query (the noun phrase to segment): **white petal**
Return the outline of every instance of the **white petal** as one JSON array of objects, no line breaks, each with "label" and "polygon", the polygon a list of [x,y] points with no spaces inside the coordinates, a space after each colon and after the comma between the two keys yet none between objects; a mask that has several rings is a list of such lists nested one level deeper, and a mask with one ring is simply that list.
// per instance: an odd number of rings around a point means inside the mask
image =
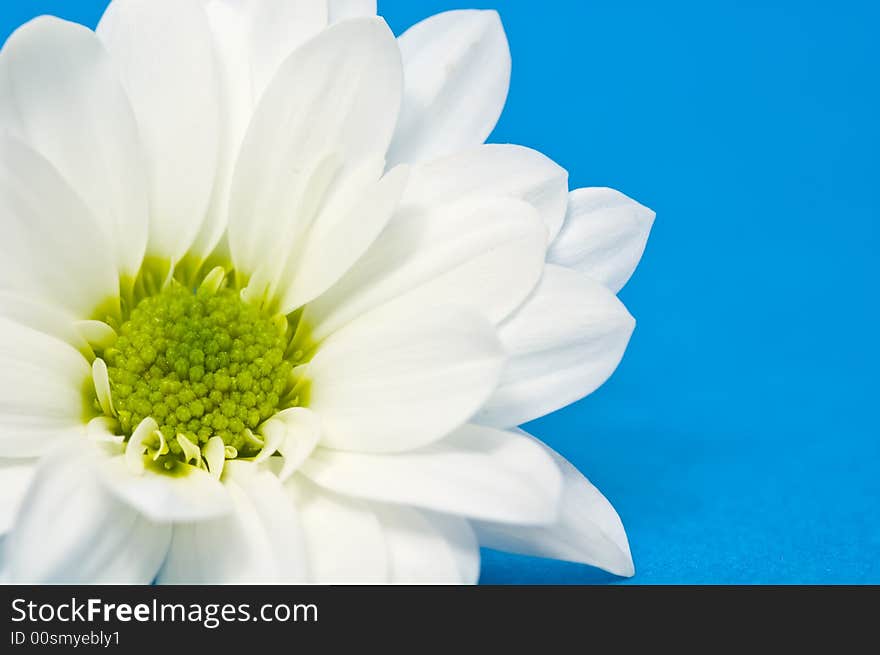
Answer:
[{"label": "white petal", "polygon": [[[146,243],[148,216],[148,197],[143,154],[136,122],[127,96],[113,68],[109,57],[94,33],[82,26],[50,17],[40,17],[20,28],[7,42],[0,56],[0,68],[7,69],[0,76],[0,83],[6,82],[0,94],[0,116],[12,111],[19,120],[20,136],[49,160],[83,200],[108,234],[121,272],[132,275],[138,271]],[[55,216],[58,223],[67,214]]]},{"label": "white petal", "polygon": [[108,370],[107,366],[103,359],[97,357],[92,364],[92,380],[96,395],[101,409],[105,415],[111,415],[115,417],[116,413],[112,399]]},{"label": "white petal", "polygon": [[469,520],[465,520],[455,516],[425,511],[422,515],[431,522],[436,530],[443,536],[456,561],[461,584],[472,585],[477,584],[479,580],[481,564],[480,548],[478,540]]},{"label": "white petal", "polygon": [[109,348],[114,344],[118,336],[116,332],[111,326],[104,322],[99,320],[79,320],[75,322],[75,328],[86,342],[95,346],[102,350]]},{"label": "white petal", "polygon": [[307,306],[305,315],[316,339],[321,339],[373,308],[403,296],[428,308],[451,302],[469,306],[498,323],[514,310],[529,294],[540,277],[543,268],[546,245],[546,231],[535,209],[524,202],[505,198],[473,198],[434,208],[411,205],[400,207],[390,223],[370,249],[336,285]]},{"label": "white petal", "polygon": [[654,212],[615,190],[606,188],[582,188],[571,192],[568,210],[563,229],[548,251],[548,261],[577,270],[606,285],[612,292],[617,293],[631,277],[643,253],[655,216]]},{"label": "white petal", "polygon": [[180,465],[176,475],[155,472],[147,467],[140,475],[132,472],[121,455],[109,458],[101,458],[95,453],[95,472],[109,492],[154,521],[195,521],[220,516],[231,511],[231,503],[227,487],[206,471],[194,466]]},{"label": "white petal", "polygon": [[178,443],[181,447],[184,458],[184,462],[188,464],[192,462],[200,464],[202,455],[200,447],[192,442],[183,434],[177,434],[175,438],[177,439]]},{"label": "white petal", "polygon": [[303,583],[307,578],[307,561],[301,526],[295,509],[277,478],[269,472],[261,472],[243,481],[228,481],[232,510],[228,516],[212,520],[175,525],[168,557],[158,577],[160,584],[283,584]]},{"label": "white petal", "polygon": [[374,505],[374,510],[381,523],[388,549],[390,566],[390,582],[397,584],[475,584],[479,574],[479,547],[472,529],[464,519],[437,515],[433,517],[426,513],[408,507]]},{"label": "white petal", "polygon": [[8,61],[8,55],[0,49],[0,100],[0,123],[3,127],[4,131],[13,134],[23,134],[24,126],[17,107],[11,94],[13,90],[12,83],[10,76]]},{"label": "white petal", "polygon": [[631,577],[635,572],[627,538],[619,516],[606,498],[571,464],[560,455],[542,443],[563,473],[564,483],[560,516],[555,524],[544,527],[530,527],[498,524],[477,521],[473,524],[482,546],[505,551],[582,563],[598,567],[617,575]]},{"label": "white petal", "polygon": [[401,307],[389,305],[359,319],[326,340],[306,368],[303,375],[310,381],[308,405],[321,419],[322,445],[337,449],[376,452],[389,452],[412,449],[434,441],[465,422],[479,409],[495,388],[504,361],[494,328],[479,315],[452,307],[434,313],[431,306]]},{"label": "white petal", "polygon": [[221,107],[223,115],[219,162],[212,200],[208,215],[190,250],[196,257],[205,258],[219,242],[227,222],[232,174],[242,141],[258,100],[284,60],[300,45],[327,25],[326,4],[321,0],[211,0],[204,5],[214,36],[220,75]]},{"label": "white petal", "polygon": [[278,475],[282,481],[288,479],[300,466],[316,447],[320,438],[320,419],[316,413],[304,407],[292,407],[279,412],[260,426],[262,434],[266,436],[266,447],[255,460],[262,461],[276,450],[283,456],[283,464]]},{"label": "white petal", "polygon": [[452,201],[471,195],[507,196],[526,201],[537,209],[547,228],[550,240],[554,239],[562,227],[568,204],[568,172],[539,152],[525,147],[505,144],[483,144],[413,167],[403,203],[433,206]]},{"label": "white petal", "polygon": [[311,575],[310,582],[321,584],[375,584],[388,582],[388,565],[385,540],[381,525],[368,504],[338,495],[315,486],[302,476],[296,475],[285,484],[299,513],[303,528]]},{"label": "white petal", "polygon": [[58,172],[45,158],[15,138],[0,136],[0,211],[4,218],[4,233],[0,251],[0,288],[57,307],[80,318],[92,315],[99,305],[118,295],[119,279],[113,250],[98,221]]},{"label": "white petal", "polygon": [[494,128],[505,104],[509,87],[511,62],[508,44],[499,16],[495,11],[462,10],[442,13],[422,21],[405,32],[399,40],[404,63],[405,87],[401,117],[389,156],[391,163],[426,161],[471,146],[483,143]]},{"label": "white petal", "polygon": [[220,95],[212,32],[202,5],[195,0],[116,0],[110,4],[96,31],[110,53],[132,102],[147,157],[151,194],[151,214],[148,253],[180,261],[201,226],[212,193],[217,166],[220,125]]},{"label": "white petal", "polygon": [[205,260],[221,241],[227,226],[231,183],[236,159],[256,102],[253,91],[249,37],[242,15],[243,2],[232,0],[211,0],[204,5],[214,37],[216,61],[219,79],[220,107],[222,117],[218,139],[218,157],[212,197],[204,221],[190,248],[190,254],[198,260]]},{"label": "white petal", "polygon": [[8,532],[18,511],[20,505],[36,471],[37,460],[31,459],[10,459],[0,458],[0,537]]},{"label": "white petal", "polygon": [[288,281],[281,300],[281,312],[289,313],[315,298],[340,279],[364,254],[390,220],[402,193],[408,174],[407,167],[397,167],[379,180],[372,179],[365,185],[356,184],[349,187],[342,182],[336,184],[341,188],[318,215],[301,245],[300,255],[292,257],[282,279]]},{"label": "white petal", "polygon": [[64,449],[39,464],[33,483],[22,502],[14,527],[5,540],[5,564],[9,582],[82,584],[109,583],[146,584],[152,581],[166,553],[170,536],[170,526],[152,522],[108,493],[91,474],[91,468],[85,460],[91,456],[91,452]]},{"label": "white petal", "polygon": [[92,356],[91,349],[81,334],[75,327],[75,317],[68,311],[40,301],[34,298],[4,291],[0,291],[0,315],[18,324],[49,335],[70,345],[80,352]]},{"label": "white petal", "polygon": [[84,406],[83,392],[91,377],[90,366],[80,353],[70,346],[49,336],[5,319],[0,318],[0,442],[0,454],[5,457],[29,457],[44,454],[61,434],[82,429]]},{"label": "white petal", "polygon": [[213,478],[219,480],[222,474],[225,462],[225,445],[221,437],[215,436],[209,439],[203,451],[203,454],[208,471]]},{"label": "white petal", "polygon": [[246,94],[248,103],[252,107],[275,75],[283,61],[298,47],[325,28],[328,23],[327,1],[323,0],[213,0],[204,3],[214,30],[219,56],[222,61],[237,59],[242,68],[243,79],[229,80],[238,82],[236,93]]},{"label": "white petal", "polygon": [[[322,204],[339,177],[343,162],[338,151],[327,151],[309,161],[302,162],[302,168],[294,183],[282,191],[282,195],[274,200],[279,202],[278,208],[266,211],[266,217],[273,211],[277,211],[278,219],[274,221],[268,220],[262,229],[267,232],[257,235],[248,235],[261,250],[254,253],[253,268],[243,262],[237,265],[247,283],[242,296],[247,301],[269,305],[269,311],[275,311],[278,296],[285,293],[289,278],[285,273],[288,268],[295,266],[311,226]],[[244,209],[234,203],[231,216],[242,216]],[[241,232],[231,243],[238,243]],[[245,261],[240,256],[238,262]]]},{"label": "white petal", "polygon": [[247,30],[247,40],[251,64],[251,79],[253,98],[257,100],[273,79],[281,65],[296,48],[318,33],[327,26],[327,3],[323,0],[249,0],[244,3],[242,14],[243,24]]},{"label": "white petal", "polygon": [[259,426],[261,433],[260,437],[254,436],[258,439],[262,438],[262,448],[254,459],[254,463],[261,463],[269,461],[272,456],[277,452],[279,447],[287,437],[288,431],[287,426],[285,421],[272,417]]},{"label": "white petal", "polygon": [[548,265],[541,281],[529,300],[499,329],[502,342],[510,357],[498,389],[476,418],[479,423],[501,427],[512,427],[545,415],[574,402],[591,393],[608,379],[620,362],[635,325],[634,320],[619,300],[605,287],[582,274],[558,266]]},{"label": "white petal", "polygon": [[317,449],[301,468],[302,473],[320,485],[341,493],[387,502],[417,506],[442,512],[495,521],[525,524],[547,524],[555,521],[562,483],[560,472],[545,451],[526,437],[479,426],[468,425],[441,441],[419,450],[391,455],[366,454]]},{"label": "white petal", "polygon": [[328,187],[343,166],[350,171],[369,159],[384,156],[398,112],[401,86],[401,67],[397,46],[386,24],[378,19],[359,19],[334,25],[301,47],[283,63],[261,99],[247,133],[235,171],[231,196],[229,238],[236,269],[252,275],[265,260],[280,259],[282,271],[297,236],[307,229],[319,209]]},{"label": "white petal", "polygon": [[377,4],[376,0],[328,0],[329,16],[331,22],[337,22],[343,20],[359,17],[376,15],[377,9]]}]

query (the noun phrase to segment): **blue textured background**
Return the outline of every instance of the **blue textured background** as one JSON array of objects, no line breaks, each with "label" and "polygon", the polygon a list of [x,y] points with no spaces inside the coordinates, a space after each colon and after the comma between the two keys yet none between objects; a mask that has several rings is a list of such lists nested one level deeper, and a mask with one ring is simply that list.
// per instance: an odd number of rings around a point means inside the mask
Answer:
[{"label": "blue textured background", "polygon": [[[878,324],[877,287],[880,90],[878,83],[880,9],[875,2],[750,1],[668,2],[617,0],[524,1],[380,0],[380,10],[397,33],[417,20],[446,9],[475,6],[500,9],[511,43],[515,67],[508,106],[492,140],[534,146],[570,169],[572,186],[605,185],[620,189],[656,210],[659,215],[643,263],[621,296],[639,321],[630,349],[614,379],[590,398],[528,426],[579,466],[615,504],[627,527],[637,568],[636,583],[880,583],[880,432],[877,421]],[[614,580],[588,567],[486,552],[483,583],[582,583]],[[23,20],[50,12],[93,26],[107,2],[99,0],[9,0],[0,7],[0,41]]]}]

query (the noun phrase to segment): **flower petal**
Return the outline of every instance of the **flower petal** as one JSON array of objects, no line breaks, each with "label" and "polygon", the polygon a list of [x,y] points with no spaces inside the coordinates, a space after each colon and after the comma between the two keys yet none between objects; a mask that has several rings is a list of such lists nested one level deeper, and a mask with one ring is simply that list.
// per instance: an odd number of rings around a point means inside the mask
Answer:
[{"label": "flower petal", "polygon": [[[146,244],[148,215],[148,198],[142,148],[130,103],[107,54],[95,34],[83,26],[50,17],[40,17],[23,26],[9,38],[0,56],[0,116],[14,115],[19,125],[4,121],[4,126],[42,154],[78,194],[111,239],[112,252],[122,274],[134,275],[139,268]],[[54,217],[59,226],[68,215],[62,212]],[[94,236],[94,230],[89,230],[81,239]]]},{"label": "flower petal", "polygon": [[0,318],[0,417],[0,452],[5,457],[30,457],[44,454],[61,434],[82,429],[84,404],[83,389],[91,378],[91,370],[87,361],[72,347],[47,335],[5,319]]},{"label": "flower petal", "polygon": [[564,481],[560,516],[556,524],[539,527],[526,527],[476,521],[473,524],[481,545],[504,551],[582,563],[598,567],[617,575],[631,577],[635,572],[627,538],[619,516],[605,497],[571,464],[560,455],[545,445],[541,444],[553,458],[562,472]]},{"label": "flower petal", "polygon": [[430,160],[485,141],[499,119],[507,97],[510,79],[511,61],[507,39],[497,11],[460,10],[437,14],[411,27],[399,39],[404,65],[404,100],[400,119],[389,156],[391,164]]},{"label": "flower petal", "polygon": [[548,251],[548,261],[577,270],[604,284],[615,294],[623,287],[632,275],[643,253],[655,216],[654,212],[615,190],[606,188],[583,188],[571,192],[568,210],[563,229]]},{"label": "flower petal", "polygon": [[39,584],[115,583],[144,584],[152,581],[167,551],[171,531],[170,526],[152,522],[108,493],[90,474],[91,468],[84,460],[90,458],[90,452],[65,449],[47,458],[39,465],[32,484],[22,503],[13,528],[6,538],[4,563],[8,582]]},{"label": "flower petal", "polygon": [[303,528],[310,571],[310,582],[321,584],[375,584],[387,582],[388,566],[385,538],[380,523],[367,503],[335,494],[316,486],[300,475],[295,475],[285,485],[299,513]]},{"label": "flower petal", "polygon": [[282,65],[260,101],[243,144],[234,175],[230,209],[229,243],[236,268],[246,274],[255,274],[261,262],[279,260],[278,272],[282,271],[297,238],[310,226],[335,175],[350,171],[385,154],[398,113],[401,89],[401,59],[391,32],[381,19],[358,19],[333,25],[297,50]]},{"label": "flower petal", "polygon": [[388,550],[390,566],[390,582],[396,584],[475,584],[479,575],[479,546],[471,528],[466,520],[456,517],[433,515],[403,506],[381,506],[374,504],[373,508],[381,523]]},{"label": "flower petal", "polygon": [[376,0],[328,0],[329,18],[331,22],[336,22],[353,18],[367,16],[374,16],[377,12],[377,4]]},{"label": "flower petal", "polygon": [[541,281],[533,294],[514,315],[500,327],[500,337],[510,357],[498,389],[477,416],[476,422],[506,428],[524,423],[561,408],[591,393],[609,378],[620,362],[636,323],[624,306],[608,289],[584,275],[558,266],[548,265]]},{"label": "flower petal", "polygon": [[[266,437],[266,443],[283,455],[283,463],[277,476],[283,481],[287,480],[300,466],[316,447],[320,438],[320,420],[316,413],[304,407],[294,407],[280,411],[261,425],[260,430]],[[265,448],[255,461],[262,461],[274,452]]]},{"label": "flower petal", "polygon": [[438,207],[401,206],[387,227],[370,249],[338,283],[306,307],[305,316],[317,340],[323,338],[370,310],[405,295],[411,302],[421,302],[425,308],[449,302],[469,306],[498,323],[520,305],[537,283],[543,269],[546,244],[546,231],[535,209],[524,202],[508,198],[472,198]]},{"label": "flower petal", "polygon": [[211,0],[204,5],[213,31],[219,68],[223,115],[219,162],[210,209],[199,233],[189,251],[198,259],[205,259],[220,241],[227,224],[233,171],[240,147],[257,102],[283,62],[295,49],[327,25],[327,8],[323,0]]},{"label": "flower petal", "polygon": [[548,230],[550,241],[555,238],[562,227],[568,204],[568,172],[539,152],[525,147],[506,144],[483,144],[413,167],[403,204],[417,204],[421,206],[434,206],[472,195],[508,196],[526,201],[537,209]]},{"label": "flower petal", "polygon": [[328,23],[327,3],[323,0],[246,0],[238,3],[241,23],[245,30],[251,78],[250,88],[255,102],[274,78],[282,64],[294,50],[326,27]]},{"label": "flower petal", "polygon": [[196,0],[116,0],[109,5],[96,31],[110,53],[132,102],[146,153],[151,193],[151,211],[148,253],[177,261],[181,259],[200,228],[212,193],[217,165],[221,115],[218,74],[211,28],[201,3]]},{"label": "flower petal", "polygon": [[295,509],[278,479],[269,472],[260,472],[243,480],[227,481],[232,509],[228,516],[211,520],[175,525],[169,553],[157,581],[163,584],[291,584],[304,582],[307,577],[307,561],[301,526]]},{"label": "flower petal", "polygon": [[392,452],[419,447],[440,438],[465,422],[479,409],[495,388],[504,361],[493,327],[479,315],[452,307],[437,311],[435,306],[400,306],[392,304],[361,318],[327,339],[304,369],[304,376],[310,382],[308,407],[320,417],[322,428],[321,444],[329,448],[371,452]]},{"label": "flower petal", "polygon": [[287,283],[280,301],[282,313],[289,313],[317,297],[341,278],[367,250],[387,224],[396,208],[408,176],[408,169],[402,166],[394,169],[379,180],[373,179],[365,184],[360,180],[350,187],[340,182],[339,188],[328,200],[324,209],[319,213],[300,246],[299,255],[291,257],[282,281]]},{"label": "flower petal", "polygon": [[317,484],[339,493],[392,503],[412,505],[441,512],[488,520],[524,524],[546,524],[555,522],[562,484],[560,472],[544,450],[526,437],[469,424],[439,442],[415,451],[386,455],[342,452],[318,448],[299,470]]},{"label": "flower petal", "polygon": [[242,98],[251,109],[274,77],[281,65],[294,50],[328,26],[328,3],[324,0],[207,0],[203,4],[212,26],[219,58],[225,65],[236,64],[236,76],[226,81],[229,90]]},{"label": "flower petal", "polygon": [[148,469],[141,474],[131,472],[121,456],[110,459],[99,467],[101,479],[108,489],[120,499],[156,521],[191,521],[205,519],[222,515],[230,511],[230,500],[225,486],[204,470],[191,466],[182,466],[180,475],[172,476],[154,472]]},{"label": "flower petal", "polygon": [[[192,243],[189,252],[197,262],[206,260],[222,240],[227,226],[232,179],[235,163],[256,102],[252,81],[250,41],[243,17],[244,2],[233,0],[210,0],[204,6],[214,37],[216,62],[218,69],[222,117],[218,139],[218,159],[211,201],[201,228]],[[247,6],[261,4],[256,2],[248,2]]]},{"label": "flower petal", "polygon": [[90,356],[94,354],[81,332],[75,328],[76,318],[68,311],[40,301],[35,298],[0,290],[0,316],[20,325],[24,326],[53,337],[66,343],[85,355]]},{"label": "flower petal", "polygon": [[82,201],[48,161],[32,149],[13,137],[0,137],[0,210],[4,218],[4,235],[0,249],[0,287],[21,296],[28,297],[80,317],[92,315],[99,305],[118,295],[119,281],[113,250],[100,225]]},{"label": "flower petal", "polygon": [[8,532],[13,523],[19,507],[34,476],[36,469],[37,460],[31,459],[12,459],[0,458],[0,537]]},{"label": "flower petal", "polygon": [[459,517],[431,512],[423,512],[423,516],[431,522],[438,533],[442,535],[456,560],[461,584],[474,585],[478,583],[480,574],[481,565],[480,546],[470,522]]}]

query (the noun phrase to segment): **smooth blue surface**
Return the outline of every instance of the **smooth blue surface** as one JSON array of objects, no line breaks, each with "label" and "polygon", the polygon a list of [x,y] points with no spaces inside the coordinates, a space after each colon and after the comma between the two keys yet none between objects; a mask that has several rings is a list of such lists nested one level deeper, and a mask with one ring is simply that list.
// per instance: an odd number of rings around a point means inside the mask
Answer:
[{"label": "smooth blue surface", "polygon": [[[641,267],[621,296],[640,322],[623,363],[614,378],[592,397],[529,426],[581,468],[616,505],[627,527],[637,568],[635,583],[880,583],[880,431],[877,424],[878,318],[877,280],[880,89],[878,82],[880,10],[875,2],[746,1],[670,2],[607,0],[461,2],[457,0],[380,0],[380,9],[396,32],[437,11],[471,6],[499,8],[511,42],[515,68],[508,106],[492,140],[535,146],[570,170],[572,186],[612,185],[655,209],[659,216]],[[575,583],[613,580],[589,567],[486,552],[482,582]],[[94,26],[105,1],[7,0],[0,10],[0,40],[20,22],[40,13],[53,13]]]}]

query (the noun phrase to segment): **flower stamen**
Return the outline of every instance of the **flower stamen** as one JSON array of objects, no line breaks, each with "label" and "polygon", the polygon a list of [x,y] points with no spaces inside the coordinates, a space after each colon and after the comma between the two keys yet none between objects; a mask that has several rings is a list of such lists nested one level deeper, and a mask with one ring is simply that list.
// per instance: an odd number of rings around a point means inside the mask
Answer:
[{"label": "flower stamen", "polygon": [[213,268],[193,290],[170,277],[168,283],[142,298],[116,329],[97,321],[81,322],[81,332],[97,351],[92,369],[97,409],[112,422],[126,442],[126,457],[132,467],[141,471],[150,460],[161,470],[173,471],[180,464],[195,464],[218,478],[227,459],[274,455],[278,446],[254,432],[278,412],[294,406],[302,383],[294,373],[297,363],[285,355],[291,350],[302,354],[302,348],[290,346],[296,332],[288,316],[267,314],[261,307],[245,301],[222,267]]}]

